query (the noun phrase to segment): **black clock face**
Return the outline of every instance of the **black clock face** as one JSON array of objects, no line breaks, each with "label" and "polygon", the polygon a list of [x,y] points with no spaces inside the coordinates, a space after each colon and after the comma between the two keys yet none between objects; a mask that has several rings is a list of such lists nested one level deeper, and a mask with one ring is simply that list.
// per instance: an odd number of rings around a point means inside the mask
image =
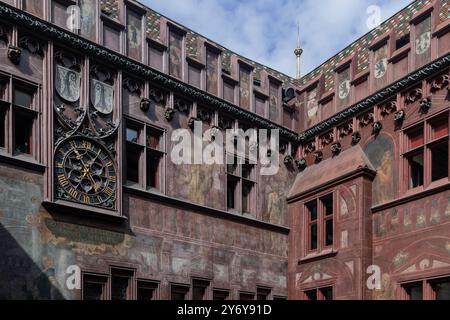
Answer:
[{"label": "black clock face", "polygon": [[98,206],[114,210],[115,204],[117,177],[113,160],[107,151],[100,145],[88,139],[78,138],[74,138],[65,141],[57,148],[55,156],[55,178],[57,185],[57,196],[62,199],[72,201],[79,202],[86,205]]}]

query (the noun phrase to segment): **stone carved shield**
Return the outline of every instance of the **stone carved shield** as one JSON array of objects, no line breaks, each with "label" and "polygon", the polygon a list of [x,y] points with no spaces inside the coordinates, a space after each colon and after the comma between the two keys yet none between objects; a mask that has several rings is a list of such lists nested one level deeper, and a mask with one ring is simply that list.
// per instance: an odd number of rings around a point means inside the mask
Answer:
[{"label": "stone carved shield", "polygon": [[109,114],[113,111],[114,95],[114,87],[98,80],[92,79],[91,82],[91,101],[93,105],[97,111],[103,114]]},{"label": "stone carved shield", "polygon": [[74,102],[78,101],[80,97],[80,93],[81,77],[80,73],[70,69],[64,67],[59,65],[56,66],[55,87],[57,92],[61,98],[69,102]]}]

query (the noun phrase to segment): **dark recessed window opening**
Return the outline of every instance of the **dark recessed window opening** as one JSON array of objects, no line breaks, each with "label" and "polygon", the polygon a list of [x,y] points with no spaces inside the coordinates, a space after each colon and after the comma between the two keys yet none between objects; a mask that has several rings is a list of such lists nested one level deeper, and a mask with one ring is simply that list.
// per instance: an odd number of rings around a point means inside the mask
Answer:
[{"label": "dark recessed window opening", "polygon": [[6,114],[4,111],[0,110],[0,148],[5,148],[6,144],[5,145],[6,132],[5,134],[6,126],[5,124],[6,120]]},{"label": "dark recessed window opening", "polygon": [[306,291],[304,292],[306,299],[306,300],[315,301],[317,300],[317,290],[315,289],[313,290]]},{"label": "dark recessed window opening", "polygon": [[240,293],[240,300],[253,300],[255,299],[255,295],[252,293]]},{"label": "dark recessed window opening", "polygon": [[20,113],[16,112],[14,116],[14,150],[16,154],[32,154],[32,132],[34,119],[28,115],[24,115]]},{"label": "dark recessed window opening", "polygon": [[408,300],[423,300],[423,286],[422,282],[418,282],[418,283],[404,285],[403,287],[407,296]]},{"label": "dark recessed window opening", "polygon": [[227,182],[227,208],[230,209],[237,209],[236,206],[236,197],[237,181],[229,178]]},{"label": "dark recessed window opening", "polygon": [[317,222],[318,216],[318,208],[317,203],[318,202],[314,201],[306,205],[309,222],[309,250],[312,251],[317,249],[318,247],[318,226]]},{"label": "dark recessed window opening", "polygon": [[251,194],[253,187],[253,183],[249,182],[243,182],[242,193],[242,212],[247,213],[249,213],[251,210]]},{"label": "dark recessed window opening", "polygon": [[323,298],[323,300],[333,300],[333,288],[331,287],[325,287],[327,288],[323,288],[319,289],[320,292]]},{"label": "dark recessed window opening", "polygon": [[139,165],[140,161],[141,151],[138,147],[132,145],[128,145],[127,147],[126,158],[126,177],[128,182],[137,183],[139,183]]},{"label": "dark recessed window opening", "polygon": [[431,147],[432,161],[432,181],[436,181],[448,177],[448,141],[438,144]]},{"label": "dark recessed window opening", "polygon": [[185,286],[180,286],[172,285],[171,288],[171,300],[178,301],[187,300],[187,293],[189,292],[189,288]]},{"label": "dark recessed window opening", "polygon": [[271,290],[266,288],[257,288],[257,300],[268,300],[269,297],[271,293]]},{"label": "dark recessed window opening", "polygon": [[213,300],[219,301],[222,300],[227,300],[229,295],[229,291],[221,290],[213,290]]},{"label": "dark recessed window opening", "polygon": [[410,33],[406,34],[400,38],[396,40],[396,50],[397,50],[409,44],[410,40]]},{"label": "dark recessed window opening", "polygon": [[126,140],[127,142],[138,143],[139,139],[139,130],[132,128],[127,128],[126,131]]},{"label": "dark recessed window opening", "polygon": [[193,287],[192,296],[193,300],[203,300],[207,299],[206,294],[208,286],[209,288],[209,283],[208,281],[198,280],[194,280],[193,283]]},{"label": "dark recessed window opening", "polygon": [[83,277],[82,296],[83,300],[104,300],[105,298],[105,289],[106,279],[99,277],[87,275],[84,275]]},{"label": "dark recessed window opening", "polygon": [[423,185],[424,181],[424,156],[423,152],[417,154],[412,156],[409,158],[410,178],[410,189],[415,188]]},{"label": "dark recessed window opening", "polygon": [[144,301],[155,300],[156,298],[156,291],[158,287],[157,283],[152,283],[144,281],[138,281],[137,284],[137,300]]},{"label": "dark recessed window opening", "polygon": [[161,156],[157,154],[148,154],[147,157],[147,188],[158,188],[159,186],[159,170],[161,158]]},{"label": "dark recessed window opening", "polygon": [[129,291],[130,281],[130,276],[128,276],[122,273],[117,273],[119,274],[113,274],[111,278],[111,299],[114,300],[128,300],[130,295]]},{"label": "dark recessed window opening", "polygon": [[432,288],[436,297],[436,300],[450,300],[450,278],[446,278],[446,279],[436,281],[432,283]]}]

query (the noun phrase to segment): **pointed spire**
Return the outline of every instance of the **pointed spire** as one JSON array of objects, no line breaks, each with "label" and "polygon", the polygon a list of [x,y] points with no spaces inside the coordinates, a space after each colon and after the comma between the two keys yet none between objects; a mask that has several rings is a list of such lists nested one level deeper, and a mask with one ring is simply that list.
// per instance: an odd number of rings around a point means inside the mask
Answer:
[{"label": "pointed spire", "polygon": [[303,52],[303,49],[301,48],[300,35],[300,23],[301,22],[297,21],[297,46],[294,52],[296,56],[296,64],[297,62],[296,71],[296,78],[298,81],[301,77],[301,56]]}]

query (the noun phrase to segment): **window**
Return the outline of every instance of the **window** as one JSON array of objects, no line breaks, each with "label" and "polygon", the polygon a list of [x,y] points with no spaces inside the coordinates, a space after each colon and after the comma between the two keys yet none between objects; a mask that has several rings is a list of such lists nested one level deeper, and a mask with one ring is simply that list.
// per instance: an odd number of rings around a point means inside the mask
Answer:
[{"label": "window", "polygon": [[324,287],[322,288],[309,290],[304,292],[304,299],[307,300],[313,301],[320,300],[333,300],[333,287]]},{"label": "window", "polygon": [[243,301],[250,300],[255,300],[255,294],[253,293],[245,293],[241,292],[240,295],[240,299],[238,300],[245,300]]},{"label": "window", "polygon": [[450,278],[445,278],[447,279],[443,279],[431,282],[433,292],[435,296],[436,300],[450,300]]},{"label": "window", "polygon": [[406,34],[400,38],[396,40],[396,50],[397,50],[401,48],[410,43],[410,34],[408,33]]},{"label": "window", "polygon": [[213,291],[213,300],[219,301],[220,300],[227,300],[229,296],[229,291],[225,290],[215,289]]},{"label": "window", "polygon": [[257,288],[257,300],[268,300],[271,293],[271,290],[267,288]]},{"label": "window", "polygon": [[135,272],[134,270],[116,267],[110,269],[110,275],[96,275],[87,273],[83,273],[82,280],[82,300],[88,300],[141,300],[145,301],[158,299],[158,282],[147,280],[136,280],[134,276]]},{"label": "window", "polygon": [[205,300],[208,298],[207,295],[207,290],[210,284],[209,281],[198,280],[194,280],[193,283],[193,289],[192,296],[193,300]]},{"label": "window", "polygon": [[83,279],[82,300],[106,300],[106,285],[107,279],[106,277],[90,275],[83,275]]},{"label": "window", "polygon": [[64,2],[60,0],[59,1],[55,0],[52,0],[51,9],[52,19],[52,23],[53,23],[62,28],[67,29],[69,28],[67,21],[69,20],[69,16],[68,5],[64,4]]},{"label": "window", "polygon": [[429,119],[428,119],[412,128],[405,130],[405,143],[403,156],[406,163],[406,174],[408,178],[408,184],[407,189],[412,189],[424,186],[428,186],[430,183],[444,179],[448,179],[448,169],[449,165],[448,160],[449,149],[448,142],[449,131],[448,124],[448,113]]},{"label": "window", "polygon": [[145,281],[138,281],[137,284],[137,300],[143,301],[147,301],[154,300],[157,298],[157,294],[158,284],[156,283]]},{"label": "window", "polygon": [[6,144],[5,140],[6,136],[5,134],[6,124],[5,126],[6,118],[6,114],[5,110],[1,109],[0,110],[0,148],[5,148]]},{"label": "window", "polygon": [[305,210],[307,222],[307,252],[319,252],[333,245],[334,235],[334,224],[333,226],[334,215],[333,194],[331,194],[312,201],[305,204]]},{"label": "window", "polygon": [[171,300],[178,301],[187,300],[187,295],[189,291],[189,287],[187,286],[175,285],[171,285]]},{"label": "window", "polygon": [[244,162],[239,160],[236,156],[227,155],[227,209],[232,210],[239,211],[245,214],[252,214],[254,210],[254,204],[253,204],[255,185],[256,185],[255,178],[255,165],[250,164],[248,160],[241,164],[238,162]]},{"label": "window", "polygon": [[111,278],[111,300],[131,300],[132,291],[131,284],[131,280],[133,276],[133,272],[132,271],[117,269],[113,269],[111,273],[112,273]]},{"label": "window", "polygon": [[402,284],[401,287],[402,298],[406,300],[450,300],[450,277],[434,279],[427,279],[420,281]]},{"label": "window", "polygon": [[422,282],[417,282],[419,283],[415,283],[404,285],[403,287],[405,291],[407,299],[408,300],[423,300],[423,286]]},{"label": "window", "polygon": [[127,125],[125,130],[126,150],[126,177],[127,183],[133,185],[150,190],[155,189],[162,190],[163,165],[163,161],[165,154],[164,150],[163,131],[141,123],[135,122],[131,120],[127,120]]}]

